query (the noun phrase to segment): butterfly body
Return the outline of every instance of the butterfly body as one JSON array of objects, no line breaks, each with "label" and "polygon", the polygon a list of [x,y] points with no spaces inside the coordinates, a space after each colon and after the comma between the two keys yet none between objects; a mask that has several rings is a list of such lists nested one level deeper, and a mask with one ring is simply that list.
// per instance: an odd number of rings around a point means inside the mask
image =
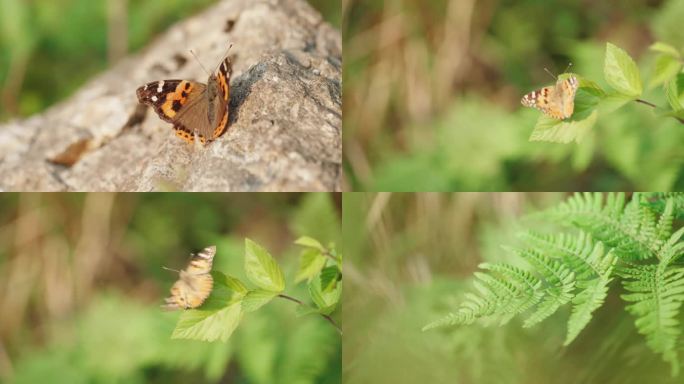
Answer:
[{"label": "butterfly body", "polygon": [[178,280],[174,284],[170,290],[171,296],[165,299],[165,303],[162,307],[167,310],[188,309],[199,307],[211,293],[213,286],[213,279],[210,273],[216,251],[216,246],[209,246],[193,256],[189,264],[186,269],[180,271]]},{"label": "butterfly body", "polygon": [[541,89],[526,94],[521,100],[522,105],[538,109],[548,116],[561,120],[568,118],[573,114],[574,108],[574,100],[579,83],[575,76],[570,76],[564,79],[559,79],[554,86],[545,87]]},{"label": "butterfly body", "polygon": [[210,75],[206,84],[187,80],[163,80],[148,83],[138,88],[136,92],[139,102],[151,106],[162,120],[172,123],[176,135],[188,142],[193,142],[196,135],[203,144],[220,136],[225,130],[227,125],[229,112],[228,105],[230,97],[230,79],[232,72],[232,64],[227,56],[222,62],[215,74]]}]

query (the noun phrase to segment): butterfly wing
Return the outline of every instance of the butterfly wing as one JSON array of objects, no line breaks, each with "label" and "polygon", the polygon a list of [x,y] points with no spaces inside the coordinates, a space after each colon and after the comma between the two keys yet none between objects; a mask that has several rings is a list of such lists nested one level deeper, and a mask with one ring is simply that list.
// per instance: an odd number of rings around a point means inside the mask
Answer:
[{"label": "butterfly wing", "polygon": [[203,94],[206,88],[205,84],[184,80],[163,80],[148,83],[140,87],[136,90],[136,94],[140,103],[151,106],[161,119],[168,122],[173,123],[177,120],[182,111],[187,110],[198,98],[197,96]]},{"label": "butterfly wing", "polygon": [[579,84],[578,80],[575,76],[571,76],[563,80],[558,80],[556,87],[556,93],[559,95],[558,99],[560,102],[561,119],[569,118],[573,114],[574,110],[574,100]]},{"label": "butterfly wing", "polygon": [[578,85],[576,77],[572,76],[566,79],[558,81],[554,87],[546,87],[529,93],[524,96],[521,101],[522,105],[538,109],[548,116],[560,120],[565,119],[571,116],[574,110],[574,99]]},{"label": "butterfly wing", "polygon": [[550,87],[545,87],[538,90],[533,91],[523,96],[521,100],[522,105],[538,109],[545,113],[550,109],[549,105],[549,101],[550,97],[554,94],[556,88]]},{"label": "butterfly wing", "polygon": [[229,114],[228,106],[230,97],[230,80],[232,73],[232,65],[230,59],[226,56],[219,66],[215,74],[209,77],[207,85],[207,107],[206,114],[209,124],[200,127],[198,133],[203,137],[210,141],[215,139],[221,135],[225,130],[227,126]]},{"label": "butterfly wing", "polygon": [[162,308],[169,310],[195,308],[200,306],[210,294],[213,288],[213,279],[210,273],[216,251],[216,246],[209,246],[193,256],[187,268],[180,272],[180,279],[174,283],[171,289],[171,296],[165,299],[165,304]]}]

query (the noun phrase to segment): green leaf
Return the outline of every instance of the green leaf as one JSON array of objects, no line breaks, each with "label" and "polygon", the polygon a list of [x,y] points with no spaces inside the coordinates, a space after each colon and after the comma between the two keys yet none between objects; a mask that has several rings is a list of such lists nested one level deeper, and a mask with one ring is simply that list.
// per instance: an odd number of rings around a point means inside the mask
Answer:
[{"label": "green leaf", "polygon": [[602,244],[598,243],[587,260],[595,260],[595,265],[594,272],[598,272],[599,276],[591,280],[577,282],[577,287],[583,289],[572,299],[573,307],[572,312],[568,322],[568,328],[566,338],[564,345],[569,345],[585,327],[591,319],[594,311],[600,307],[604,302],[608,292],[608,286],[612,279],[611,274],[615,265],[617,258],[613,252],[604,253],[604,248]]},{"label": "green leaf", "polygon": [[607,114],[613,112],[618,109],[622,107],[635,99],[633,98],[614,91],[609,93],[603,98],[599,104],[599,111],[603,114]]},{"label": "green leaf", "polygon": [[529,139],[531,141],[541,141],[561,143],[568,143],[574,141],[578,143],[586,136],[589,131],[596,123],[598,113],[595,109],[588,117],[582,120],[575,121],[571,120],[557,120],[544,115],[540,117]]},{"label": "green leaf", "polygon": [[300,265],[295,279],[295,283],[299,283],[301,281],[310,279],[317,275],[325,265],[326,261],[326,257],[322,255],[320,250],[313,248],[307,248],[302,253],[300,257]]},{"label": "green leaf", "polygon": [[634,98],[638,98],[641,94],[643,89],[641,80],[637,65],[631,57],[622,49],[610,43],[607,43],[604,67],[604,75],[609,85],[621,94]]},{"label": "green leaf", "polygon": [[680,54],[678,50],[674,47],[668,44],[660,42],[656,42],[649,47],[650,50],[666,54],[674,58],[679,58]]},{"label": "green leaf", "polygon": [[[238,279],[234,277],[216,271],[212,271],[212,276],[216,272],[224,276],[220,277],[223,279],[226,286],[232,290],[239,293],[243,295],[248,291],[247,287]],[[214,280],[216,281],[216,276],[214,276]]]},{"label": "green leaf", "polygon": [[679,59],[673,57],[668,55],[660,55],[656,60],[655,66],[651,80],[649,82],[649,88],[653,88],[659,85],[664,83],[669,80],[675,76],[681,71],[682,65]]},{"label": "green leaf", "polygon": [[321,252],[325,252],[325,249],[320,242],[310,237],[306,236],[302,236],[295,241],[295,244],[303,246],[320,250]]},{"label": "green leaf", "polygon": [[334,284],[341,280],[341,272],[337,266],[330,266],[323,269],[320,274],[321,286],[324,291],[331,290],[329,289],[334,289]]},{"label": "green leaf", "polygon": [[340,298],[342,290],[342,281],[340,281],[335,285],[334,289],[324,291],[321,286],[321,278],[314,278],[309,284],[309,292],[313,301],[319,309],[320,313],[329,314],[333,312]]},{"label": "green leaf", "polygon": [[668,82],[665,89],[668,102],[674,111],[681,111],[684,107],[682,101],[680,89],[684,88],[684,75],[680,74],[675,78],[669,81]]},{"label": "green leaf", "polygon": [[242,301],[242,305],[243,311],[248,312],[252,312],[258,309],[272,300],[278,294],[272,291],[262,290],[252,290],[247,293],[244,297]]},{"label": "green leaf", "polygon": [[230,279],[220,271],[211,271],[214,279],[214,287],[210,295],[202,306],[197,309],[185,310],[181,315],[172,334],[171,339],[190,339],[208,341],[220,340],[226,342],[239,323],[242,314],[241,301],[244,294],[229,287],[227,283]]},{"label": "green leaf", "polygon": [[606,94],[596,83],[580,77],[580,86],[577,92],[574,102],[574,108],[573,119],[577,120],[581,120],[590,115]]},{"label": "green leaf", "polygon": [[202,310],[187,310],[181,316],[171,337],[173,339],[192,339],[212,342],[219,339],[224,342],[228,340],[239,323],[242,313],[240,302],[236,302],[218,311]]},{"label": "green leaf", "polygon": [[296,313],[297,317],[301,317],[306,316],[312,314],[316,314],[318,315],[320,313],[318,309],[312,307],[307,305],[298,305],[296,308]]},{"label": "green leaf", "polygon": [[282,292],[285,286],[283,274],[278,264],[268,251],[255,242],[249,239],[245,239],[245,268],[246,274],[249,280],[260,288],[275,292]]}]

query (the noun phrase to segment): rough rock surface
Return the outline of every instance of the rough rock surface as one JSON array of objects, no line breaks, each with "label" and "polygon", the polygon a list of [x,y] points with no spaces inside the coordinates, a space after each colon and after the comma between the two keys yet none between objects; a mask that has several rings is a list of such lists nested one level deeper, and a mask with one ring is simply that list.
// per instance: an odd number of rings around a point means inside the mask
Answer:
[{"label": "rough rock surface", "polygon": [[[226,0],[173,27],[138,56],[129,58],[86,85],[71,98],[39,115],[0,126],[0,191],[159,191],[172,190],[195,191],[328,191],[341,190],[342,126],[341,75],[342,46],[340,33],[324,21],[320,15],[303,0]],[[187,144],[174,135],[171,125],[159,119],[154,112],[137,103],[135,89],[146,82],[164,79],[192,79],[206,83],[207,75],[188,51],[193,50],[210,72],[225,54],[230,43],[234,44],[229,54],[233,63],[229,126],[221,137],[205,146]]]}]

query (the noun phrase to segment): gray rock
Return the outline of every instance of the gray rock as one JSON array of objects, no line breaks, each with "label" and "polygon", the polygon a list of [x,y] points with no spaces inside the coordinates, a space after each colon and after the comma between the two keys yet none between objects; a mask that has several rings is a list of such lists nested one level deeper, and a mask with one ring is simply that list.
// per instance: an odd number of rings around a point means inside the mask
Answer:
[{"label": "gray rock", "polygon": [[[127,59],[81,88],[74,96],[37,116],[0,125],[0,191],[157,191],[172,190],[195,191],[330,191],[341,190],[342,126],[341,75],[341,37],[339,32],[322,20],[321,16],[303,0],[225,0],[202,13],[174,26],[138,56]],[[146,82],[165,79],[189,79],[205,82],[208,76],[188,51],[193,50],[207,70],[212,71],[225,54],[230,43],[234,44],[230,52],[234,70],[231,83],[229,128],[221,137],[205,146],[187,144],[175,136],[170,124],[159,119],[155,113],[137,102],[135,90]]]}]

